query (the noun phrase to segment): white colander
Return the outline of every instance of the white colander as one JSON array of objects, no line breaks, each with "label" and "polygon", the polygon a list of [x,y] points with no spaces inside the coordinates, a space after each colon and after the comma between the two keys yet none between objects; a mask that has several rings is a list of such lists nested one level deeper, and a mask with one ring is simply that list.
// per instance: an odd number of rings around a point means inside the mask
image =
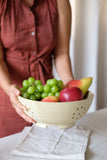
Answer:
[{"label": "white colander", "polygon": [[45,102],[37,101],[26,99],[20,96],[18,98],[20,102],[28,108],[28,110],[24,112],[31,117],[33,119],[37,121],[37,123],[36,124],[41,127],[52,126],[56,126],[61,129],[72,127],[75,124],[76,120],[80,119],[81,117],[85,115],[91,105],[94,95],[93,93],[89,91],[87,96],[88,97],[84,99],[79,101],[67,102]]}]

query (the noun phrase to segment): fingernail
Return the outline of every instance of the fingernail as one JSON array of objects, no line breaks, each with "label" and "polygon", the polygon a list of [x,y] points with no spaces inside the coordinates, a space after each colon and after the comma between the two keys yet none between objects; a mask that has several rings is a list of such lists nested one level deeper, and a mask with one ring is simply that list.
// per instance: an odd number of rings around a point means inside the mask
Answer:
[{"label": "fingernail", "polygon": [[34,123],[33,122],[30,118],[29,121],[30,123]]},{"label": "fingernail", "polygon": [[29,110],[25,107],[23,108],[25,112],[26,111]]},{"label": "fingernail", "polygon": [[21,91],[18,91],[16,92],[19,97],[20,92]]},{"label": "fingernail", "polygon": [[36,123],[34,120],[32,123]]},{"label": "fingernail", "polygon": [[36,122],[31,119],[28,120],[32,123],[34,123]]}]

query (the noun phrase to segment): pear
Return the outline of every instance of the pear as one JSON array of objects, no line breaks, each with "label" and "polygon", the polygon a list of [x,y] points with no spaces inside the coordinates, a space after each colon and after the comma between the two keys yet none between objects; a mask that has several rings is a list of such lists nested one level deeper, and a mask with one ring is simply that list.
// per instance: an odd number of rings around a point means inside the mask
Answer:
[{"label": "pear", "polygon": [[72,87],[79,87],[81,90],[83,94],[84,97],[92,83],[93,79],[92,77],[87,77],[82,79],[70,80],[66,85],[66,87],[70,88],[69,87],[71,88]]}]

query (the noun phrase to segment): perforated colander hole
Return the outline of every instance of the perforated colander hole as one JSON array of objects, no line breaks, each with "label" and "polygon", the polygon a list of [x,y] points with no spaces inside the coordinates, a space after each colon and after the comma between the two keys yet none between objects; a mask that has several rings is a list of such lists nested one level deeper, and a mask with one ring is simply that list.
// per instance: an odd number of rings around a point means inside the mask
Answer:
[{"label": "perforated colander hole", "polygon": [[75,113],[72,114],[75,115]]},{"label": "perforated colander hole", "polygon": [[27,110],[30,110],[32,108],[28,107]]},{"label": "perforated colander hole", "polygon": [[78,110],[79,110],[79,108],[75,109]]},{"label": "perforated colander hole", "polygon": [[81,115],[79,112],[79,115],[78,113],[80,119]]},{"label": "perforated colander hole", "polygon": [[74,117],[71,118],[74,119]]},{"label": "perforated colander hole", "polygon": [[81,106],[81,109],[83,109],[83,106]]}]

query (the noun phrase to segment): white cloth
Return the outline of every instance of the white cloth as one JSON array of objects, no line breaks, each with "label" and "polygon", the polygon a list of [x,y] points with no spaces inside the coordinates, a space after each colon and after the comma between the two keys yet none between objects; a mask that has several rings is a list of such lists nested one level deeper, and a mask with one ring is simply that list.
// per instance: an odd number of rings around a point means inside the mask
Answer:
[{"label": "white cloth", "polygon": [[35,125],[31,126],[33,127],[25,127],[15,148],[12,152],[13,155],[17,155],[17,159],[20,160],[21,157],[23,157],[23,159],[28,158],[28,157],[32,159],[36,157],[37,158],[49,159],[71,160],[85,160],[85,154],[87,146],[88,139],[90,132],[90,131],[85,129],[81,127],[75,126],[71,128],[60,130],[58,128],[54,127],[41,128]]}]

